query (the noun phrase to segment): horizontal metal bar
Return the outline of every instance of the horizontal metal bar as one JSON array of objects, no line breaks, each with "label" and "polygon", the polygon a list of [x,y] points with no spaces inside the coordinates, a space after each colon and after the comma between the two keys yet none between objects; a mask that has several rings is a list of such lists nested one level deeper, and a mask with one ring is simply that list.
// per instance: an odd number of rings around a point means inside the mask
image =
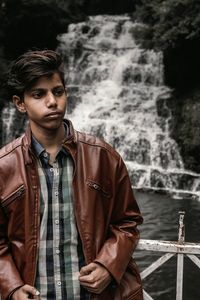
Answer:
[{"label": "horizontal metal bar", "polygon": [[176,254],[174,253],[167,253],[161,257],[151,264],[151,265],[141,272],[141,279],[144,279],[145,278],[153,272],[159,267],[163,264],[173,256]]},{"label": "horizontal metal bar", "polygon": [[187,253],[187,257],[189,257],[200,269],[200,259],[194,255],[188,255]]},{"label": "horizontal metal bar", "polygon": [[139,243],[138,244],[137,249],[142,250],[154,251],[159,252],[177,253],[186,254],[200,254],[200,244],[196,243],[187,243],[179,244],[178,242],[172,241],[160,241],[156,240],[140,239]]}]

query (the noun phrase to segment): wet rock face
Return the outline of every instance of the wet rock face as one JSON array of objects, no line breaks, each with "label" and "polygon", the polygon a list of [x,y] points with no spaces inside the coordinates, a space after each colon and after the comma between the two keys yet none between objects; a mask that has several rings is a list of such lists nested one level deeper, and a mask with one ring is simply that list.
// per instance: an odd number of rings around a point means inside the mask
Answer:
[{"label": "wet rock face", "polygon": [[182,95],[176,96],[176,98],[168,102],[168,104],[171,109],[172,114],[171,133],[172,137],[176,140],[179,146],[182,157],[186,168],[195,172],[200,172],[200,166],[199,162],[200,156],[200,104],[199,100],[200,96],[200,90],[197,89],[192,92],[188,93],[187,96]]}]

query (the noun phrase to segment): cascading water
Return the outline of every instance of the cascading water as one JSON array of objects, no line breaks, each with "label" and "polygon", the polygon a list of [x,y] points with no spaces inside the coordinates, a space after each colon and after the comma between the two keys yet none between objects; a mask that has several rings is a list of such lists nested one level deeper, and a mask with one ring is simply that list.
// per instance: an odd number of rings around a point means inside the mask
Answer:
[{"label": "cascading water", "polygon": [[11,102],[8,102],[3,109],[1,113],[1,131],[2,129],[1,139],[2,145],[4,145],[16,138],[20,136],[24,130],[25,127],[27,123],[27,119],[26,116],[19,113]]},{"label": "cascading water", "polygon": [[9,141],[14,138],[13,133],[12,135],[13,131],[12,128],[14,124],[15,113],[15,109],[10,105],[6,105],[3,110],[1,115],[2,123],[2,144],[4,144],[8,142]]},{"label": "cascading water", "polygon": [[171,116],[165,100],[170,99],[171,91],[163,82],[163,72],[162,53],[143,49],[135,42],[134,33],[144,25],[131,22],[128,16],[91,16],[87,22],[76,24],[71,24],[68,29],[68,33],[59,36],[60,45],[58,49],[65,58],[65,71],[68,79],[69,101],[68,117],[73,121],[75,128],[103,137],[119,151],[126,163],[131,177],[134,188],[148,190],[156,190],[169,192],[173,197],[189,197],[200,198],[200,175],[189,171],[185,170],[176,142],[170,137],[169,128]]}]

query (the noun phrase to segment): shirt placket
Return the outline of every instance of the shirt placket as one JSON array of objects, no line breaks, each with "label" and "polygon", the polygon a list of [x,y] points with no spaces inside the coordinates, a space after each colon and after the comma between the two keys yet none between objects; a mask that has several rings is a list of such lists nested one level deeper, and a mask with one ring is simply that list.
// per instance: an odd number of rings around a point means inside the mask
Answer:
[{"label": "shirt placket", "polygon": [[56,299],[58,300],[62,299],[62,295],[61,284],[62,286],[61,277],[60,254],[60,216],[59,193],[59,185],[60,175],[58,162],[57,161],[53,163],[51,170],[54,174],[53,178],[52,195],[52,202],[53,208],[52,206],[53,216],[53,233],[54,237],[53,242],[54,262],[54,271],[55,281]]}]

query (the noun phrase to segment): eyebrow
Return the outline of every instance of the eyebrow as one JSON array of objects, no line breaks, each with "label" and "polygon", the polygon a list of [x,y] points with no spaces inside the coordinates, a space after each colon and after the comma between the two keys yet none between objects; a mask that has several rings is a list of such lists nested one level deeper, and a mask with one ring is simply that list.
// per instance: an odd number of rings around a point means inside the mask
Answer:
[{"label": "eyebrow", "polygon": [[[48,90],[46,88],[38,87],[39,88],[36,87],[34,88],[32,88],[26,92],[42,91]],[[61,84],[56,86],[55,86],[51,89],[53,90],[57,88],[63,88],[65,91],[65,87]]]}]

